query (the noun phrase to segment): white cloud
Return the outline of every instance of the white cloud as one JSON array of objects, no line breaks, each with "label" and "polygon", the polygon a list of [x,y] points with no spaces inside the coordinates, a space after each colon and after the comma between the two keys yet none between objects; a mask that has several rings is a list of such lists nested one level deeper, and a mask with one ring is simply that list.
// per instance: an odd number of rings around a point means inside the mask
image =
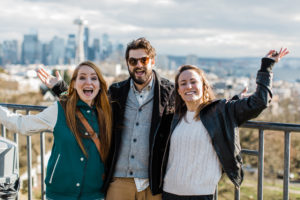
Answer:
[{"label": "white cloud", "polygon": [[156,45],[159,53],[170,54],[178,54],[219,55],[234,56],[239,55],[243,56],[260,54],[260,52],[273,46],[275,47],[288,45],[300,52],[300,42],[298,38],[300,31],[299,21],[300,17],[298,9],[300,2],[294,0],[288,4],[280,1],[273,3],[255,0],[251,1],[223,0],[206,1],[184,0],[157,0],[153,1],[145,0],[87,0],[83,1],[63,0],[0,0],[0,16],[1,22],[0,41],[7,39],[15,39],[22,40],[23,35],[34,29],[38,30],[39,36],[43,41],[49,40],[56,35],[65,38],[71,33],[77,33],[77,27],[72,23],[75,18],[82,16],[88,21],[91,36],[100,38],[103,33],[109,33],[111,40],[126,43],[137,37],[145,36]]}]

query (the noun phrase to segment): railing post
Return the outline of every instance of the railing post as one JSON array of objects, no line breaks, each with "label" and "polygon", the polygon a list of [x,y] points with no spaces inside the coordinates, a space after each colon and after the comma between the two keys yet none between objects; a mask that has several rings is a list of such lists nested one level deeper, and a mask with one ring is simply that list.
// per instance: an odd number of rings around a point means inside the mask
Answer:
[{"label": "railing post", "polygon": [[[14,142],[17,144],[18,150],[16,153],[17,153],[17,159],[18,157],[17,162],[18,175],[20,178],[19,164],[19,138],[17,133],[12,134],[14,135]],[[18,194],[16,200],[19,200],[19,196]],[[18,180],[21,181],[20,179]]]},{"label": "railing post", "polygon": [[[20,178],[19,164],[19,137],[17,133],[12,134],[14,135],[14,141],[17,145],[18,148],[17,155],[18,160],[17,158],[17,164],[18,174]],[[13,109],[13,113],[16,113],[16,111],[17,110]],[[16,200],[19,200],[19,196],[18,194]],[[21,181],[20,179],[18,180]]]},{"label": "railing post", "polygon": [[214,196],[214,200],[218,200],[218,186],[217,184]]},{"label": "railing post", "polygon": [[240,189],[235,187],[235,200],[240,200]]},{"label": "railing post", "polygon": [[259,147],[258,164],[258,174],[257,197],[258,200],[263,200],[263,186],[264,168],[264,131],[261,129],[259,129]]},{"label": "railing post", "polygon": [[6,129],[2,123],[1,125],[1,129],[2,137],[6,138]]},{"label": "railing post", "polygon": [[31,200],[32,198],[32,176],[31,172],[32,166],[32,156],[31,158],[32,153],[31,146],[32,146],[31,141],[31,136],[27,136],[27,159],[28,157],[27,164],[28,169],[27,167],[28,179],[28,200]]},{"label": "railing post", "polygon": [[[17,133],[14,133],[14,141],[17,145],[18,146],[17,157],[19,158],[19,138]],[[19,171],[19,160],[18,158],[17,160],[17,167]]]},{"label": "railing post", "polygon": [[41,199],[44,200],[45,198],[45,186],[44,182],[45,172],[44,160],[45,156],[45,134],[46,133],[42,132],[40,134],[40,140],[41,144],[40,145],[41,167]]},{"label": "railing post", "polygon": [[283,198],[284,200],[288,200],[289,198],[289,184],[290,166],[290,132],[286,131],[285,133],[284,148],[284,186],[283,184],[284,189]]},{"label": "railing post", "polygon": [[[32,148],[31,140],[31,136],[27,136],[27,165],[28,181],[28,200],[31,200],[32,198],[32,176],[31,172],[32,166],[32,151],[31,146]],[[29,114],[29,110],[26,110],[26,114],[28,115]]]}]

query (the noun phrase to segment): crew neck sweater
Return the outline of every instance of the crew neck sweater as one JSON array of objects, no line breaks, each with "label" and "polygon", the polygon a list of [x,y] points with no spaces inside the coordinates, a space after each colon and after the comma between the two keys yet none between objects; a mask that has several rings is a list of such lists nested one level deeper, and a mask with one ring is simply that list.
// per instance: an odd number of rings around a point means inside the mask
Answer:
[{"label": "crew neck sweater", "polygon": [[194,120],[195,112],[187,111],[186,115],[181,120],[173,132],[171,137],[169,157],[166,172],[164,179],[164,185],[163,190],[166,192],[178,195],[207,195],[214,194],[217,185],[222,173],[221,169],[221,165],[212,144],[211,139],[206,129],[200,120]]}]

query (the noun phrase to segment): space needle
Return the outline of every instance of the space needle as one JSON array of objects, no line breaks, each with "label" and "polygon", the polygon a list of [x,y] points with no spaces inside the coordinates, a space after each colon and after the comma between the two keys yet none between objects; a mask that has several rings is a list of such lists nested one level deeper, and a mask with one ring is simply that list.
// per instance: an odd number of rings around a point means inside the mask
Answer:
[{"label": "space needle", "polygon": [[78,29],[77,44],[75,60],[75,63],[76,65],[84,61],[84,51],[83,34],[84,26],[88,24],[88,21],[84,19],[82,18],[84,17],[80,17],[74,20],[74,24],[78,25]]}]

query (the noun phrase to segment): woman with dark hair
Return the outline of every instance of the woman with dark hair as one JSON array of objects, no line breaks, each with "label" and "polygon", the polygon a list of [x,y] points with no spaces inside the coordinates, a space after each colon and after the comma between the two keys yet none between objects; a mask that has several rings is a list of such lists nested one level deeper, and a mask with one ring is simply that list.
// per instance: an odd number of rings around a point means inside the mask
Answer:
[{"label": "woman with dark hair", "polygon": [[163,200],[208,200],[212,199],[223,170],[236,187],[240,187],[243,179],[241,149],[239,139],[238,126],[247,121],[258,116],[269,104],[272,96],[271,90],[272,74],[271,69],[275,62],[289,53],[286,48],[278,53],[274,50],[269,51],[265,58],[262,59],[262,63],[256,79],[257,87],[255,92],[247,98],[226,100],[216,100],[205,76],[204,72],[195,66],[187,65],[180,67],[175,79],[175,113],[171,127],[171,133],[167,140],[167,145],[164,152],[162,171],[164,181],[163,186]]},{"label": "woman with dark hair", "polygon": [[56,102],[38,114],[34,115],[22,115],[13,113],[0,106],[0,123],[7,127],[8,129],[22,134],[29,135],[47,130],[53,131],[54,142],[47,168],[47,173],[45,181],[46,185],[46,198],[58,200],[99,200],[104,198],[101,188],[103,183],[104,163],[107,157],[111,140],[111,126],[112,122],[111,115],[111,109],[107,94],[107,85],[98,67],[92,62],[87,61],[78,65],[72,76],[68,91],[59,102]]}]

